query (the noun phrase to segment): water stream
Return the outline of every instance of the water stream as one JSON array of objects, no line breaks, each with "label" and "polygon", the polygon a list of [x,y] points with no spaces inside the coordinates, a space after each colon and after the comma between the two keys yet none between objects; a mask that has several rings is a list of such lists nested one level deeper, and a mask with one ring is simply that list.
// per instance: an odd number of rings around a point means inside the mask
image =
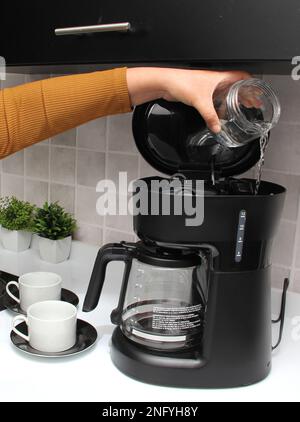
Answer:
[{"label": "water stream", "polygon": [[256,195],[258,194],[261,181],[263,165],[264,165],[264,160],[266,148],[268,144],[269,136],[268,137],[268,132],[265,132],[260,138],[259,142],[260,144],[260,157],[256,167],[256,172],[255,185],[254,194]]}]

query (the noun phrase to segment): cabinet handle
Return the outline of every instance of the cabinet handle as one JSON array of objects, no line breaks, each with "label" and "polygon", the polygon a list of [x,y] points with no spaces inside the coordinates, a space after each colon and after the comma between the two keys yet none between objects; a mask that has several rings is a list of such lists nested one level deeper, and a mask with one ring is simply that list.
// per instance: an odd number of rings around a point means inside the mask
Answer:
[{"label": "cabinet handle", "polygon": [[59,28],[55,29],[55,33],[57,36],[64,35],[70,35],[85,34],[103,32],[127,32],[130,30],[131,26],[129,22],[125,22],[121,23],[116,23],[106,24],[87,26],[70,27],[64,28]]}]

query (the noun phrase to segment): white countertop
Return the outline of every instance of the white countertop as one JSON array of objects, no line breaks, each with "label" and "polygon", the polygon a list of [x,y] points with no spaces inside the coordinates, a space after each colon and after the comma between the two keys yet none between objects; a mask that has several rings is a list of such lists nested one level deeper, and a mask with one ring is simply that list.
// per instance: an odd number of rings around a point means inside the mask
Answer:
[{"label": "white countertop", "polygon": [[[110,312],[116,306],[123,264],[114,262],[108,266],[106,283],[97,309],[89,314],[79,312],[79,317],[90,322],[97,328],[99,336],[98,342],[91,350],[72,358],[55,359],[33,358],[22,353],[15,349],[10,342],[11,319],[13,315],[8,311],[0,312],[0,352],[1,368],[0,401],[69,401],[73,402],[80,401],[111,402],[115,401],[132,402],[169,402],[194,401],[198,402],[215,401],[300,401],[300,295],[292,293],[288,294],[286,323],[283,340],[279,349],[273,353],[272,370],[268,378],[255,385],[241,388],[222,390],[183,389],[153,386],[130,379],[118,371],[111,362],[109,350],[110,337],[114,327],[110,322]],[[71,258],[68,262],[56,265],[47,264],[39,260],[36,248],[17,254],[0,249],[0,269],[18,275],[26,272],[38,270],[55,271],[61,274],[64,280],[64,287],[72,290],[79,294],[81,300],[80,307],[87,287],[94,260],[97,252],[97,248],[74,241]],[[280,291],[273,290],[273,312],[277,315],[280,303]],[[274,334],[274,343],[277,336],[277,330]]]}]

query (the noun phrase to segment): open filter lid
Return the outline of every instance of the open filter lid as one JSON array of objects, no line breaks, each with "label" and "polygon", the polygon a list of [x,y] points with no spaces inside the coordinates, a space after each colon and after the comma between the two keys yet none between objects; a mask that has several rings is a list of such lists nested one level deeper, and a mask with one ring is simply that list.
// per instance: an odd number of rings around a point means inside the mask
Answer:
[{"label": "open filter lid", "polygon": [[259,159],[260,155],[259,139],[241,147],[227,148],[217,143],[214,138],[203,146],[192,146],[194,140],[206,130],[206,123],[197,110],[178,102],[170,102],[163,100],[156,100],[136,107],[133,114],[133,133],[138,150],[149,164],[157,170],[168,175],[179,173],[199,179],[210,180],[213,171],[217,177],[227,177],[241,174],[255,165]]}]

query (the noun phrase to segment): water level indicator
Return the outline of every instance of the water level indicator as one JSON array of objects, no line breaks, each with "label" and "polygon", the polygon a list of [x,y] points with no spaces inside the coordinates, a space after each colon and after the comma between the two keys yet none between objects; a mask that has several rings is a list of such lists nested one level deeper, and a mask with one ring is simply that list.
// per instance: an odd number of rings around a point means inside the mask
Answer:
[{"label": "water level indicator", "polygon": [[238,223],[237,236],[236,244],[235,257],[235,262],[241,262],[242,258],[243,248],[244,239],[246,222],[246,212],[245,210],[241,210],[239,214],[239,219]]}]

